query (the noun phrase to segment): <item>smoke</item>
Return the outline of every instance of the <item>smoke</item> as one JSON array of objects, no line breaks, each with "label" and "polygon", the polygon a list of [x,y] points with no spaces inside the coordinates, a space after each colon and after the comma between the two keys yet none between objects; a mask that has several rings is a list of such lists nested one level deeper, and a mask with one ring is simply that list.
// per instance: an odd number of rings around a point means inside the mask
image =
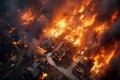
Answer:
[{"label": "smoke", "polygon": [[[15,34],[19,34],[18,35],[23,42],[27,42],[31,46],[33,46],[37,44],[40,45],[36,42],[40,42],[39,41],[43,32],[44,27],[47,27],[45,26],[50,24],[50,23],[54,18],[54,16],[59,16],[58,14],[63,11],[63,15],[67,15],[70,14],[70,16],[72,12],[74,8],[74,7],[79,6],[81,2],[81,0],[73,0],[75,1],[69,0],[5,0],[1,0],[0,11],[0,17],[2,16],[3,19],[5,24],[9,24],[16,27],[18,32],[15,32]],[[84,13],[88,15],[91,13],[97,13],[97,18],[96,16],[97,21],[102,22],[106,22],[110,20],[111,18],[111,16],[117,9],[119,13],[118,16],[120,13],[120,0],[103,0],[99,1],[99,2],[95,0],[91,0],[90,5],[85,10],[86,12]],[[119,42],[120,38],[120,16],[113,22],[115,23],[108,22],[112,25],[110,25],[108,30],[104,32],[102,36],[101,37],[100,42],[100,46],[104,46],[106,48],[110,48],[108,47],[112,45],[116,42]],[[27,26],[21,25],[21,22],[19,16],[25,12],[28,8],[31,8],[33,12],[36,16],[33,22],[32,22],[28,25]],[[117,59],[113,59],[112,63],[111,61],[110,69],[108,68],[106,72],[106,74],[109,73],[109,70],[112,69],[110,72],[112,73],[112,71],[118,75],[118,74],[120,70],[117,70],[120,65],[116,64],[120,62],[118,58],[120,57],[120,55]],[[90,13],[90,7],[93,7],[91,6],[95,4],[96,4],[94,8],[95,8],[93,12],[92,10]],[[40,21],[39,19],[42,15],[42,19]],[[5,29],[6,28],[4,28],[0,30],[1,31]],[[103,77],[106,79],[107,75]],[[4,33],[9,36],[6,36],[8,37],[10,36],[8,34]],[[118,53],[115,55],[119,55]],[[70,3],[70,4],[67,3],[71,2]],[[96,33],[95,37],[97,35]],[[110,75],[112,74],[107,74]],[[67,10],[68,8],[68,12]],[[81,12],[80,14],[82,14]],[[75,16],[77,16],[76,14]],[[74,22],[76,22],[75,20]],[[119,71],[117,72],[115,71]],[[21,11],[18,11],[19,10]]]},{"label": "smoke", "polygon": [[[118,17],[113,24],[111,24],[109,29],[103,33],[105,34],[102,35],[102,38],[100,40],[100,45],[106,47],[106,48],[110,48],[110,46],[111,46],[115,43],[120,41],[120,16],[118,16]],[[105,21],[110,20],[111,15],[117,10],[120,11],[120,1],[118,0],[105,0],[104,4],[101,5],[103,5],[100,9],[99,11],[98,9],[99,14],[97,18],[99,20],[104,22]],[[115,55],[112,59],[109,66],[106,70],[103,76],[100,80],[119,80],[120,78],[120,64],[119,64],[120,62],[119,57],[120,59],[119,49],[119,47]]]},{"label": "smoke", "polygon": [[120,63],[119,65],[120,61],[120,55],[119,50],[120,52],[120,46],[117,51],[115,56],[114,57],[111,61],[111,62],[108,67],[105,71],[104,75],[102,76],[100,80],[119,80],[120,78]]},{"label": "smoke", "polygon": [[[23,5],[24,0],[22,0],[22,3],[21,0],[10,0],[12,1],[8,0],[1,0],[0,3],[0,60],[5,61],[9,58],[9,54],[14,53],[14,52],[16,49],[14,45],[12,44],[12,40],[18,41],[19,39],[18,31],[19,33],[18,29],[17,31],[18,26],[16,26],[16,23],[18,23],[17,16],[17,9],[21,8]],[[9,35],[8,30],[10,30],[12,28],[13,28],[13,27],[17,30],[12,33],[10,34]]]},{"label": "smoke", "polygon": [[114,42],[118,42],[120,39],[120,18],[118,18],[118,20],[114,23],[115,24],[111,26],[110,29],[105,32],[102,37],[101,41],[101,45],[106,46],[108,46],[114,43]]},{"label": "smoke", "polygon": [[46,3],[44,5],[42,10],[44,14],[45,14],[48,19],[50,19],[55,15],[53,14],[56,10],[60,10],[60,9],[66,2],[66,0],[46,0]]},{"label": "smoke", "polygon": [[119,10],[120,8],[120,1],[118,0],[103,0],[105,1],[101,1],[99,5],[98,3],[97,10],[97,11],[99,14],[97,18],[99,20],[103,21],[110,20],[111,16],[114,12],[115,10]]},{"label": "smoke", "polygon": [[[119,42],[120,40],[120,18],[118,18],[114,24],[115,25],[112,25],[110,29],[104,33],[102,38],[101,41],[101,46],[106,46],[104,47],[108,48],[116,42]],[[119,65],[120,61],[120,53],[119,52],[120,48],[119,47],[115,55],[112,59],[109,66],[106,70],[105,73],[101,79],[102,80],[114,80],[112,79],[116,80],[119,80],[120,78],[120,63]],[[119,45],[120,47],[120,44]]]}]

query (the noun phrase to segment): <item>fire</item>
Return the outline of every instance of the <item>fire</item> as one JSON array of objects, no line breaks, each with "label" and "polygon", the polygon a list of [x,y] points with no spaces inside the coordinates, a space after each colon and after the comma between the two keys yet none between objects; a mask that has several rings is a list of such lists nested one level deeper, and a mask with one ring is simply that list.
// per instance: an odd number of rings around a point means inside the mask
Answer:
[{"label": "fire", "polygon": [[117,49],[118,46],[117,42],[114,46],[114,48],[106,60],[106,62],[108,65],[111,59],[114,55]]},{"label": "fire", "polygon": [[95,18],[97,15],[98,14],[94,14],[92,17],[87,19],[87,18],[81,22],[85,23],[84,24],[84,26],[90,26],[94,23],[95,19]]},{"label": "fire", "polygon": [[[90,0],[87,1],[89,2],[83,2],[85,1],[81,2],[84,4],[78,7],[80,8],[76,8],[75,6],[75,10],[74,8],[73,13],[67,16],[61,16],[61,17],[59,16],[55,17],[54,21],[52,21],[51,25],[50,23],[50,28],[48,29],[44,29],[43,31],[44,33],[48,32],[49,35],[47,36],[50,36],[54,38],[60,38],[58,37],[62,36],[62,39],[67,41],[68,42],[72,43],[74,46],[81,46],[84,42],[83,43],[84,34],[86,34],[88,29],[93,25],[96,19],[97,14],[96,13],[89,15],[85,14],[81,14],[79,13],[86,12],[84,9],[89,5],[90,1]],[[77,18],[76,16],[77,14]]]},{"label": "fire", "polygon": [[93,58],[94,61],[93,66],[91,69],[91,73],[96,74],[97,74],[102,70],[104,70],[106,66],[107,66],[114,55],[117,49],[117,44],[116,42],[112,50],[110,51],[106,50],[103,48],[101,49],[100,54],[99,54],[94,57]]},{"label": "fire", "polygon": [[113,23],[116,19],[118,16],[119,11],[117,9],[111,16],[111,22]]},{"label": "fire", "polygon": [[102,57],[99,55],[95,57],[94,58],[94,64],[92,68],[91,67],[91,72],[96,74],[99,73],[100,69],[103,67],[103,63],[98,60]]},{"label": "fire", "polygon": [[13,39],[12,43],[15,47],[16,46],[19,44],[20,44],[21,40],[15,41]]},{"label": "fire", "polygon": [[72,31],[71,32],[70,34],[65,36],[65,40],[66,40],[74,44],[75,45],[80,45],[81,43],[81,39],[83,36],[84,30],[80,29],[76,29]]},{"label": "fire", "polygon": [[43,73],[41,79],[39,80],[43,80],[49,75],[47,73]]},{"label": "fire", "polygon": [[42,54],[43,54],[47,51],[39,47],[37,47],[37,51]]},{"label": "fire", "polygon": [[84,6],[81,6],[80,10],[78,12],[82,13],[84,10]]},{"label": "fire", "polygon": [[31,8],[28,8],[26,12],[25,12],[21,15],[22,25],[28,26],[27,25],[32,22],[33,22],[34,19],[36,15],[34,14]]},{"label": "fire", "polygon": [[62,20],[60,20],[56,25],[60,27],[60,28],[64,28],[66,24],[66,20],[64,19]]},{"label": "fire", "polygon": [[101,24],[94,28],[94,31],[99,34],[102,34],[106,29],[107,31],[107,27],[108,28],[106,23],[102,24]]},{"label": "fire", "polygon": [[84,15],[81,15],[79,19],[80,20],[82,20],[84,17]]},{"label": "fire", "polygon": [[[115,10],[112,15],[110,14],[108,19],[101,18],[102,13],[104,13],[104,11],[99,12],[99,8],[95,8],[99,5],[100,5],[106,0],[103,0],[100,2],[101,4],[100,4],[96,1],[95,1],[94,5],[92,0],[75,0],[75,2],[74,1],[71,0],[67,0],[67,5],[62,6],[61,8],[53,12],[52,18],[49,20],[52,20],[46,23],[42,30],[43,33],[40,39],[42,39],[40,42],[40,43],[46,39],[48,39],[48,43],[49,41],[49,39],[52,38],[52,41],[56,43],[49,42],[51,43],[50,48],[52,44],[54,50],[52,51],[58,50],[55,48],[59,48],[60,44],[63,43],[69,43],[73,49],[74,47],[75,49],[73,60],[79,62],[80,62],[80,59],[78,59],[77,60],[76,55],[80,54],[81,57],[82,55],[83,60],[93,59],[93,65],[90,71],[91,74],[97,74],[104,70],[107,65],[109,65],[109,64],[111,60],[114,56],[116,52],[118,43],[113,44],[111,45],[110,43],[110,47],[109,49],[103,46],[101,48],[100,38],[101,40],[102,35],[110,29],[115,21],[118,17],[119,11]],[[21,16],[22,22],[23,25],[27,25],[32,22],[33,22],[36,16],[30,8]],[[87,47],[88,50],[98,46],[100,47],[98,52],[95,53],[95,52],[89,54],[89,51],[88,54],[86,49],[85,51],[85,47]],[[46,50],[44,50],[41,45],[39,45],[42,47],[37,47],[36,49],[39,53],[44,54],[48,51]],[[45,20],[43,19],[46,18],[46,14],[45,16],[43,12],[43,15],[39,16],[39,21]],[[79,53],[83,50],[85,53],[81,54]],[[43,76],[47,76],[47,74],[43,74]],[[79,1],[79,4],[75,3]],[[14,44],[16,44],[15,42]],[[96,54],[93,54],[94,53]]]},{"label": "fire", "polygon": [[[43,28],[44,35],[45,33],[50,34],[45,37],[51,37],[61,41],[62,42],[70,42],[73,46],[78,48],[81,49],[81,47],[85,47],[85,45],[93,45],[91,44],[92,40],[92,36],[94,36],[94,33],[98,33],[96,35],[98,39],[105,31],[106,30],[108,29],[110,25],[109,21],[104,22],[100,22],[95,18],[97,17],[99,13],[94,12],[95,8],[95,7],[97,4],[98,3],[92,4],[91,5],[91,0],[83,1],[85,0],[81,1],[81,5],[75,5],[73,10],[69,12],[69,7],[64,10],[68,10],[69,13],[67,15],[63,15],[67,12],[61,11],[58,13],[55,14],[61,14],[56,16],[54,16],[49,26],[47,26],[44,30]],[[108,51],[112,54],[108,55],[104,54],[106,53],[108,54],[106,50],[104,49],[99,52],[103,55],[98,55],[94,56],[93,61],[94,59],[94,66],[92,67],[91,72],[93,72],[98,73],[101,67],[102,68],[105,64],[109,64],[109,62],[114,55],[114,54],[116,50],[114,48],[113,51]],[[115,20],[117,18],[118,12],[119,11],[115,11],[115,13],[111,16],[111,20]],[[89,5],[90,9],[89,13],[87,10],[87,9]],[[102,60],[102,58],[104,58],[107,60]],[[71,5],[69,1],[70,6],[71,8]],[[76,55],[79,53],[75,53]],[[105,58],[106,57],[108,58]]]},{"label": "fire", "polygon": [[54,29],[51,30],[51,32],[52,36],[57,37],[63,33],[65,29],[66,25],[66,18],[64,18],[62,19],[55,24],[56,25]]}]

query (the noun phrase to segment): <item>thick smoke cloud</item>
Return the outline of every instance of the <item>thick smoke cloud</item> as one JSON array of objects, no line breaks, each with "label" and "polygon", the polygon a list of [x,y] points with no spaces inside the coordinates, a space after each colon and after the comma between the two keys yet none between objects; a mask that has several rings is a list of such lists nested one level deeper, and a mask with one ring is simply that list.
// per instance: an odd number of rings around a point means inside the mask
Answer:
[{"label": "thick smoke cloud", "polygon": [[[118,14],[118,17],[114,24],[113,24],[109,27],[111,28],[104,32],[104,34],[102,36],[101,40],[100,41],[100,45],[105,47],[108,48],[116,42],[119,42],[120,40],[120,17]],[[119,80],[120,78],[120,63],[119,65],[120,61],[120,56],[119,49],[120,49],[119,47],[116,53],[114,58],[112,58],[112,60],[109,66],[109,67],[105,72],[105,73],[101,79],[102,80]],[[98,20],[103,21],[110,20],[111,14],[113,14],[115,10],[116,10],[120,11],[120,0],[106,0],[101,8],[98,12],[99,12],[99,14],[97,18]]]},{"label": "thick smoke cloud", "polygon": [[[12,41],[13,39],[17,41],[18,39],[19,41],[19,36],[18,34],[19,30],[18,32],[16,24],[18,22],[17,19],[17,9],[22,8],[23,8],[24,2],[24,0],[20,1],[22,0],[1,0],[0,3],[0,61],[6,61],[8,59],[9,55],[9,54],[14,53],[14,52],[16,49],[12,43]],[[11,28],[14,27],[16,28],[16,31],[14,33],[10,34],[7,32],[10,28]]]},{"label": "thick smoke cloud", "polygon": [[103,46],[107,45],[105,46],[109,45],[108,46],[114,43],[115,42],[120,40],[120,18],[114,23],[116,24],[112,25],[110,29],[104,33],[102,38],[101,41],[101,45],[105,45]]}]

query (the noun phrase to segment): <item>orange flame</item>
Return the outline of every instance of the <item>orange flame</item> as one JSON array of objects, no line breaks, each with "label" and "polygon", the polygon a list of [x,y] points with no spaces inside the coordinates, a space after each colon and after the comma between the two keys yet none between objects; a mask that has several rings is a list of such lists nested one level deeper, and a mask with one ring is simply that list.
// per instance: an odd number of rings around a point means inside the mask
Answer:
[{"label": "orange flame", "polygon": [[94,31],[100,35],[101,34],[106,30],[108,29],[106,28],[108,28],[106,23],[102,24],[101,24],[94,28]]},{"label": "orange flame", "polygon": [[[102,53],[97,55],[98,56],[93,57],[94,61],[93,66],[91,69],[91,73],[96,74],[100,72],[101,70],[105,70],[103,69],[107,66],[114,55],[117,49],[117,45],[118,47],[117,42],[114,46],[114,48],[109,52],[110,51],[103,49],[105,48],[102,48],[100,53]],[[109,53],[106,53],[107,52]],[[107,55],[108,54],[110,55]]]},{"label": "orange flame", "polygon": [[[61,38],[71,43],[75,46],[81,46],[83,43],[83,39],[84,35],[87,31],[87,29],[88,29],[94,24],[95,20],[95,19],[97,15],[96,13],[89,15],[87,13],[85,14],[81,14],[76,17],[77,14],[79,13],[86,12],[84,9],[89,5],[90,1],[91,0],[86,0],[89,2],[83,1],[82,2],[83,5],[79,6],[79,8],[76,8],[76,6],[74,10],[73,8],[73,13],[69,15],[64,17],[64,16],[56,16],[55,18],[50,25],[50,28],[44,29],[43,31],[44,33],[48,32],[48,36],[50,36],[55,38],[59,38],[61,36],[63,37]],[[62,13],[60,14],[62,15]],[[79,24],[80,23],[82,24]]]},{"label": "orange flame", "polygon": [[47,51],[40,47],[37,47],[37,50],[35,50],[42,54],[43,54]]},{"label": "orange flame", "polygon": [[111,22],[113,23],[116,19],[118,16],[119,11],[117,9],[111,16]]},{"label": "orange flame", "polygon": [[33,13],[31,9],[32,8],[28,8],[26,12],[23,13],[21,17],[22,22],[22,26],[23,25],[27,26],[29,23],[33,22],[34,19],[36,15],[34,14]]},{"label": "orange flame", "polygon": [[108,65],[111,59],[114,55],[116,51],[118,46],[117,43],[116,43],[114,47],[115,47],[110,54],[106,60],[106,62]]},{"label": "orange flame", "polygon": [[48,74],[43,72],[42,77],[38,80],[44,80],[48,75]]},{"label": "orange flame", "polygon": [[14,41],[13,39],[12,43],[15,47],[16,46],[19,44],[20,44],[21,40],[17,41]]},{"label": "orange flame", "polygon": [[[54,42],[54,40],[58,43],[66,42],[71,44],[71,46],[76,48],[74,55],[73,60],[78,61],[80,61],[75,58],[78,53],[79,55],[79,51],[83,49],[87,46],[88,48],[94,47],[99,45],[99,41],[104,32],[109,29],[112,24],[118,17],[119,11],[115,11],[110,17],[110,20],[102,21],[96,18],[100,17],[99,16],[99,12],[98,14],[97,11],[95,11],[97,3],[96,1],[95,4],[92,4],[92,0],[84,0],[80,1],[80,6],[79,4],[75,4],[71,2],[68,0],[68,5],[67,5],[59,11],[58,10],[54,12],[54,15],[51,20],[49,24],[47,24],[45,28],[43,30],[43,36],[46,38],[52,37]],[[107,66],[105,65],[109,65],[110,61],[114,56],[117,49],[116,43],[115,46],[112,47],[111,50],[106,49],[102,47],[99,53],[100,54],[89,56],[94,60],[93,65],[91,69],[91,73],[93,73],[98,74],[102,69],[103,68]],[[39,52],[44,54],[47,51],[43,49],[39,47],[38,46],[38,50]],[[88,57],[86,57],[85,54],[82,54],[84,60],[86,60],[90,58]],[[92,38],[95,37],[95,39]],[[31,14],[33,15],[32,12]],[[94,42],[95,40],[95,44]],[[41,19],[42,21],[42,18]]]}]

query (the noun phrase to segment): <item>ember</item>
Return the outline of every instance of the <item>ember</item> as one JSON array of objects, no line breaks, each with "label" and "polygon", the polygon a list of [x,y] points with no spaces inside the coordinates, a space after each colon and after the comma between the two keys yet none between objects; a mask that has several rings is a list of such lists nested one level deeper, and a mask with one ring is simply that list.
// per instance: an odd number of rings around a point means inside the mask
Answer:
[{"label": "ember", "polygon": [[38,80],[45,80],[45,78],[49,75],[47,73],[43,73],[41,78]]}]

